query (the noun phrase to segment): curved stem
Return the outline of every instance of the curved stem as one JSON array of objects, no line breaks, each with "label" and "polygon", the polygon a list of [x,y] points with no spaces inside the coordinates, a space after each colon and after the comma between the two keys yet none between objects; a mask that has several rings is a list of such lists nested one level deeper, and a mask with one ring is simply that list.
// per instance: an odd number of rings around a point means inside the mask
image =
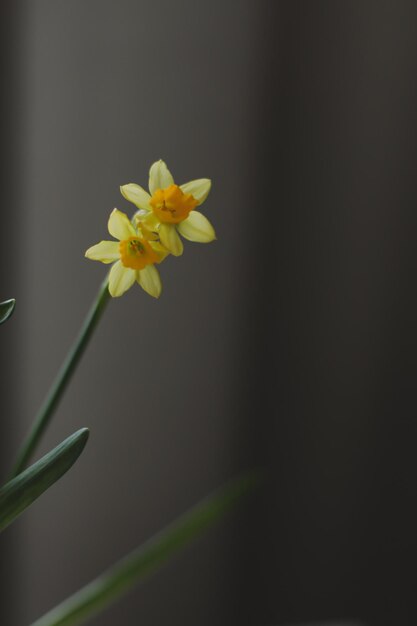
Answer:
[{"label": "curved stem", "polygon": [[57,407],[69,381],[76,368],[103,313],[110,296],[108,290],[108,281],[106,277],[89,312],[73,345],[59,371],[46,397],[36,416],[31,429],[21,447],[11,475],[12,478],[18,475],[27,465],[52,417],[54,411]]},{"label": "curved stem", "polygon": [[159,569],[163,564],[216,523],[239,503],[241,499],[259,485],[261,476],[253,471],[230,482],[201,502],[159,533],[142,546],[133,551],[102,574],[35,622],[31,626],[75,626],[88,620],[124,595],[136,584],[145,579]]}]

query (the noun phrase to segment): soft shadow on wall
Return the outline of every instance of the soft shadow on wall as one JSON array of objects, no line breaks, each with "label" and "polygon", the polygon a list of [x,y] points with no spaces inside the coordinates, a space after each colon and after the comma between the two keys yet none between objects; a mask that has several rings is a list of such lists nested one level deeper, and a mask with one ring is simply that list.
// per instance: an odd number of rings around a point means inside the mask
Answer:
[{"label": "soft shadow on wall", "polygon": [[[1,144],[0,148],[1,216],[0,273],[0,301],[17,296],[17,253],[20,228],[22,224],[16,201],[18,185],[22,182],[15,167],[18,159],[21,112],[18,107],[20,83],[20,34],[19,25],[20,11],[17,3],[6,1],[0,5],[0,76],[2,96],[0,100],[0,126]],[[0,428],[0,481],[4,481],[9,471],[13,456],[12,450],[15,443],[13,433],[14,425],[18,418],[18,410],[16,405],[14,384],[18,370],[17,350],[21,320],[18,301],[13,317],[0,328],[0,403],[1,407]],[[15,526],[0,534],[0,624],[13,624],[13,605],[18,599],[13,592],[17,578],[17,564],[18,538]]]},{"label": "soft shadow on wall", "polygon": [[[247,320],[247,333],[255,331],[255,339],[247,353],[248,442],[257,439],[259,459],[265,459],[271,474],[262,509],[252,530],[258,586],[254,596],[252,623],[274,623],[351,619],[374,625],[417,622],[413,570],[417,558],[415,494],[416,473],[416,319],[417,233],[416,124],[417,8],[413,2],[385,3],[280,2],[268,5],[269,40],[268,71],[269,128],[263,137],[269,183],[260,203],[273,218],[273,237],[268,237],[269,283],[260,307],[258,297]],[[267,378],[269,391],[268,401],[253,394]],[[259,367],[258,354],[271,367]]]}]

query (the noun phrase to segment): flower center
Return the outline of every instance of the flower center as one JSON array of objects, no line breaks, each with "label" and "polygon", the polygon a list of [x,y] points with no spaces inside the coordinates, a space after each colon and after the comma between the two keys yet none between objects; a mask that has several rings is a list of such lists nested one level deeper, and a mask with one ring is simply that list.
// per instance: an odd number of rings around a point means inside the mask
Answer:
[{"label": "flower center", "polygon": [[152,248],[150,244],[144,239],[132,236],[128,239],[121,241],[119,245],[120,256],[122,263],[125,267],[137,270],[141,270],[147,265],[158,262],[159,258]]},{"label": "flower center", "polygon": [[151,198],[150,203],[154,212],[161,222],[172,223],[178,223],[186,219],[191,211],[197,206],[197,202],[191,194],[184,194],[178,185],[171,185],[165,189],[157,189]]}]

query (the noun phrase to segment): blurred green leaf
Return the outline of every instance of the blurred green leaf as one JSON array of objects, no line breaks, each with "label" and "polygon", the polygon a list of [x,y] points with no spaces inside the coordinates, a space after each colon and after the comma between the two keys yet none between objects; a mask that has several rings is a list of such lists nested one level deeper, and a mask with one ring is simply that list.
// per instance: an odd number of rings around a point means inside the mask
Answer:
[{"label": "blurred green leaf", "polygon": [[100,576],[32,624],[32,626],[73,626],[87,620],[125,593],[135,584],[151,574],[160,567],[171,557],[200,535],[221,518],[228,511],[234,507],[239,500],[259,482],[259,477],[252,473],[232,481],[204,500],[142,546],[114,565]]},{"label": "blurred green leaf", "polygon": [[5,528],[35,500],[64,474],[69,470],[81,453],[88,439],[89,433],[88,428],[83,428],[66,439],[59,445],[39,460],[3,486],[0,490],[0,531]]},{"label": "blurred green leaf", "polygon": [[14,310],[16,302],[15,299],[10,299],[0,303],[0,324],[1,324],[8,320],[11,316]]}]

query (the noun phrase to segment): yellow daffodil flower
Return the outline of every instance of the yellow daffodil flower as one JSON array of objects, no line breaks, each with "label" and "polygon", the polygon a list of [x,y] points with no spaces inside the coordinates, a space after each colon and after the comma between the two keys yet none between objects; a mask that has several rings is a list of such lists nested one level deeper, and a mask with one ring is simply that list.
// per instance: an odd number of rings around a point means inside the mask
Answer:
[{"label": "yellow daffodil flower", "polygon": [[149,193],[139,185],[132,183],[121,186],[120,190],[123,196],[140,210],[135,215],[136,223],[141,222],[149,231],[158,233],[160,241],[169,252],[176,256],[182,255],[183,250],[183,244],[178,234],[191,241],[205,243],[213,241],[216,237],[214,228],[203,214],[194,209],[202,204],[209,194],[212,182],[208,179],[199,179],[178,186],[174,182],[173,177],[164,161],[160,160],[151,165],[149,176]]},{"label": "yellow daffodil flower", "polygon": [[108,226],[109,234],[119,241],[102,241],[86,250],[85,256],[90,259],[99,261],[106,264],[114,263],[109,274],[109,291],[112,297],[118,297],[125,293],[136,281],[150,295],[156,298],[160,296],[162,286],[159,273],[154,264],[159,263],[167,256],[168,252],[159,242],[150,240],[139,228],[135,228],[126,214],[114,208],[110,215]]}]

